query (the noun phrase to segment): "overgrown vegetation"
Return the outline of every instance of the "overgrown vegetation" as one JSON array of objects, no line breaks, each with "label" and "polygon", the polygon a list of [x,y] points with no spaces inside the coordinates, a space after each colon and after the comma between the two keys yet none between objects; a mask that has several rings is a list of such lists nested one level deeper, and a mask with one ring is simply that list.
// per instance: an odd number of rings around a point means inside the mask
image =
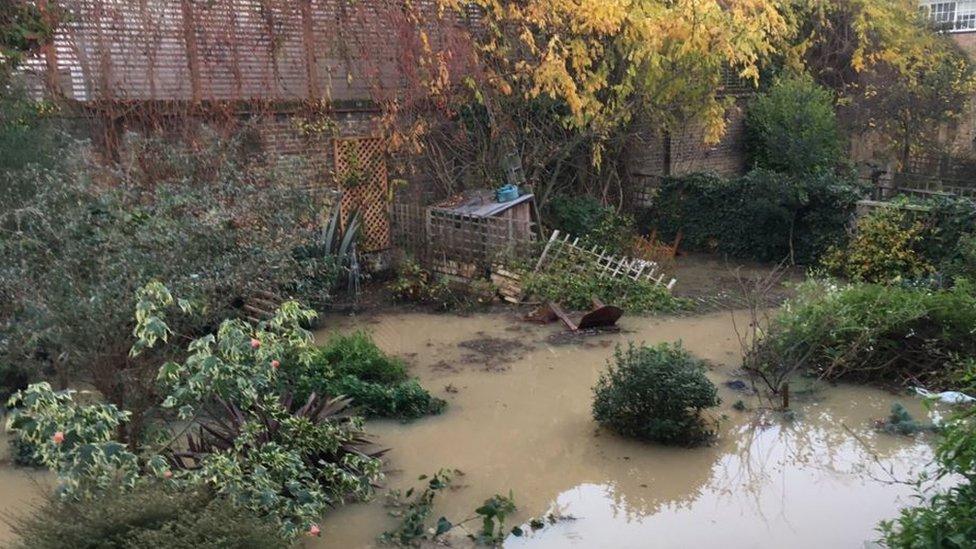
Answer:
[{"label": "overgrown vegetation", "polygon": [[[191,340],[182,363],[168,362],[159,367],[157,377],[164,397],[158,414],[165,422],[127,430],[138,417],[110,403],[80,404],[71,392],[55,393],[48,384],[36,384],[14,396],[9,404],[16,409],[10,423],[17,436],[34,447],[43,464],[58,474],[65,498],[80,500],[95,498],[113,485],[129,488],[157,479],[167,479],[179,485],[206,485],[213,493],[242,508],[273,520],[286,537],[319,529],[315,524],[329,507],[346,501],[367,498],[382,475],[376,454],[367,450],[362,418],[346,414],[347,401],[323,398],[313,393],[303,400],[293,400],[296,379],[279,374],[283,371],[303,371],[316,353],[310,333],[301,327],[315,315],[292,302],[285,303],[271,320],[252,326],[240,320],[225,320],[214,333]],[[137,300],[134,357],[166,344],[174,332],[165,319],[177,302],[159,282],[143,287]],[[120,441],[120,434],[133,432],[159,434]],[[193,431],[184,444],[178,432]]]},{"label": "overgrown vegetation", "polygon": [[[843,379],[866,382],[920,385],[936,387],[958,387],[960,374],[976,357],[976,342],[971,335],[976,332],[976,291],[970,282],[960,279],[953,288],[944,290],[866,283],[847,285],[829,281],[812,280],[799,287],[797,297],[787,303],[769,327],[760,347],[772,347],[746,360],[763,360],[771,356],[789,357],[803,361],[803,369],[827,379]],[[793,363],[757,364],[757,368],[793,368]]]},{"label": "overgrown vegetation", "polygon": [[586,195],[557,195],[547,207],[546,216],[551,227],[578,238],[587,247],[595,246],[614,255],[631,255],[632,242],[635,235],[635,220],[628,215],[619,213],[616,209],[604,205],[594,198]]},{"label": "overgrown vegetation", "polygon": [[325,302],[335,282],[338,269],[336,257],[302,252],[319,238],[323,212],[308,196],[292,162],[254,163],[241,134],[237,139],[204,139],[196,150],[149,139],[130,142],[132,161],[113,171],[79,162],[66,171],[34,167],[7,174],[13,186],[27,190],[27,203],[5,193],[0,199],[0,253],[5,258],[0,269],[0,361],[12,381],[43,377],[63,386],[70,380],[90,381],[108,400],[138,415],[154,404],[154,365],[163,358],[154,353],[130,357],[135,290],[153,280],[162,280],[190,302],[197,314],[175,320],[179,332],[196,336],[217,325],[223,318],[240,314],[238,307],[257,290],[297,297],[312,304]]},{"label": "overgrown vegetation", "polygon": [[919,203],[899,201],[873,211],[858,220],[856,229],[846,244],[832,248],[823,260],[824,266],[833,274],[856,282],[891,283],[922,281],[935,277],[940,285],[951,285],[954,278],[966,278],[974,273],[974,254],[973,243],[976,239],[976,206],[964,199],[943,198]]},{"label": "overgrown vegetation", "polygon": [[96,497],[82,500],[64,499],[52,493],[32,513],[16,518],[11,527],[18,540],[12,547],[19,549],[142,549],[149,547],[173,549],[277,549],[291,546],[291,540],[282,535],[274,521],[215,497],[206,487],[179,487],[175,482],[161,480],[140,485],[134,490],[111,487]]},{"label": "overgrown vegetation", "polygon": [[920,221],[913,219],[909,212],[896,208],[881,208],[858,220],[856,231],[849,242],[843,247],[834,247],[823,259],[823,264],[831,273],[858,282],[884,283],[919,279],[934,273],[935,269],[920,253],[919,246],[923,238],[924,227]]},{"label": "overgrown vegetation", "polygon": [[776,80],[768,91],[756,97],[750,106],[746,120],[747,146],[750,162],[753,166],[785,174],[799,175],[833,171],[841,164],[843,150],[831,92],[815,83],[809,75],[784,77]]},{"label": "overgrown vegetation", "polygon": [[634,280],[626,277],[616,278],[599,274],[595,268],[583,270],[572,268],[550,268],[542,272],[525,274],[523,278],[523,292],[541,301],[552,301],[574,310],[589,310],[593,307],[592,298],[596,297],[608,304],[618,306],[632,313],[666,312],[675,312],[688,309],[692,306],[689,301],[673,296],[665,286],[644,280]]},{"label": "overgrown vegetation", "polygon": [[655,347],[630,345],[625,349],[618,347],[606,371],[602,373],[594,389],[593,417],[602,425],[622,435],[665,444],[692,445],[706,442],[714,436],[715,430],[702,415],[703,410],[716,406],[720,403],[715,386],[705,377],[705,363],[693,357],[678,344],[662,344]]},{"label": "overgrown vegetation", "polygon": [[406,260],[398,266],[396,279],[390,284],[390,289],[395,300],[402,303],[410,303],[428,306],[440,311],[465,311],[489,305],[495,300],[497,290],[489,281],[473,280],[466,282],[451,282],[445,277],[423,268],[416,261]]},{"label": "overgrown vegetation", "polygon": [[665,179],[652,207],[647,213],[647,222],[657,228],[665,240],[673,240],[679,232],[683,235],[682,248],[716,252],[736,257],[764,261],[780,261],[786,258],[801,264],[811,264],[830,247],[844,240],[848,223],[853,216],[860,191],[853,179],[826,172],[810,175],[787,175],[760,169],[738,178],[724,179],[713,175],[701,174]]}]

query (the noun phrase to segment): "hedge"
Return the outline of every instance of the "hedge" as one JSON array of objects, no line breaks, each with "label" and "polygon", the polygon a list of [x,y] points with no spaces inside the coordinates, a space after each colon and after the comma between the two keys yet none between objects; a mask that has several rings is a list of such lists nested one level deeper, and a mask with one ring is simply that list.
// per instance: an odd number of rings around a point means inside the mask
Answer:
[{"label": "hedge", "polygon": [[832,245],[842,242],[862,192],[854,179],[827,173],[798,177],[761,169],[757,169],[742,177],[727,179],[711,174],[696,174],[665,179],[653,204],[644,217],[648,230],[656,228],[663,239],[672,240],[682,232],[682,248],[720,253],[735,257],[765,261],[778,261],[788,258],[799,264],[812,264]]}]

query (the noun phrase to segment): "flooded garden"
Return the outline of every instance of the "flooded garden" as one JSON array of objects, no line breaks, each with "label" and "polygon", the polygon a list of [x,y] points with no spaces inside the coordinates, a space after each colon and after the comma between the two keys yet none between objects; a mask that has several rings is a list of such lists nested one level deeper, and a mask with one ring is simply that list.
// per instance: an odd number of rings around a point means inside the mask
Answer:
[{"label": "flooded garden", "polygon": [[976,549],[976,54],[972,23],[976,0],[569,0],[355,0],[196,1],[4,0],[0,5],[0,547],[14,549],[273,549],[646,547]]},{"label": "flooded garden", "polygon": [[[519,510],[508,519],[509,526],[525,524],[523,536],[506,535],[504,547],[645,547],[651,541],[668,547],[702,544],[736,547],[783,546],[797,547],[860,546],[877,538],[876,524],[912,502],[915,492],[911,482],[930,466],[933,455],[930,436],[907,437],[881,432],[876,423],[887,416],[893,403],[902,402],[915,417],[939,413],[925,408],[919,398],[866,387],[806,380],[794,390],[795,407],[788,416],[765,407],[741,369],[741,346],[732,321],[735,311],[679,316],[625,318],[618,332],[566,338],[562,328],[528,323],[515,314],[502,312],[463,315],[397,311],[326,317],[317,338],[323,342],[334,332],[367,331],[385,352],[406,359],[411,375],[449,404],[442,414],[412,421],[372,420],[366,425],[375,444],[390,450],[384,456],[387,479],[380,494],[370,503],[351,504],[333,511],[321,522],[322,541],[305,543],[309,548],[377,547],[377,538],[397,522],[381,492],[421,486],[418,477],[446,469],[458,471],[449,488],[436,495],[433,514],[462,520],[492,494],[511,492]],[[681,341],[687,350],[709,362],[708,376],[719,388],[721,425],[715,445],[694,449],[651,446],[616,436],[592,422],[592,388],[616,346],[629,341],[653,343]],[[18,512],[52,481],[49,475],[7,466],[0,469],[4,513]],[[544,522],[537,530],[526,525],[534,518]],[[466,543],[459,535],[451,543]]]},{"label": "flooded garden", "polygon": [[[554,523],[520,537],[508,535],[505,547],[645,547],[650,543],[676,547],[701,544],[735,547],[784,546],[796,547],[855,546],[876,538],[875,525],[912,501],[913,487],[905,483],[927,467],[933,455],[929,440],[892,436],[877,430],[874,422],[887,416],[893,402],[904,402],[915,415],[926,416],[920,401],[874,389],[812,382],[789,419],[772,412],[756,412],[757,400],[749,391],[731,389],[742,383],[741,350],[728,312],[677,318],[639,318],[624,320],[621,332],[559,343],[560,330],[528,324],[508,313],[459,317],[398,313],[334,320],[341,329],[368,329],[384,350],[410,359],[412,373],[450,403],[444,414],[412,423],[384,422],[369,425],[379,445],[389,446],[390,488],[418,486],[417,477],[444,468],[462,471],[450,489],[438,494],[434,512],[456,518],[470,512],[492,494],[512,492],[520,510],[509,522],[526,524],[531,517],[559,517]],[[653,447],[600,430],[591,417],[592,387],[616,345],[630,340],[652,343],[681,340],[689,351],[710,361],[709,377],[720,387],[722,424],[717,445],[696,449]],[[324,521],[322,547],[366,547],[395,522],[381,498],[371,504],[346,506]],[[489,352],[472,351],[467,342],[492,341]],[[738,400],[747,403],[744,411],[732,409]]]}]

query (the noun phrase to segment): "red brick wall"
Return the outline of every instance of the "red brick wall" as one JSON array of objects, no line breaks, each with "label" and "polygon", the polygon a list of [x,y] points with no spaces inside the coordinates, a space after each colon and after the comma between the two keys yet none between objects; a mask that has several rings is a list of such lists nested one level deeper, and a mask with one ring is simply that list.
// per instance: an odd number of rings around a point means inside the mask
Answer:
[{"label": "red brick wall", "polygon": [[[957,153],[964,155],[976,155],[976,97],[973,97],[970,105],[956,131],[954,142]],[[974,61],[976,61],[976,32],[961,33],[955,34],[952,36],[958,44],[967,52]]]}]

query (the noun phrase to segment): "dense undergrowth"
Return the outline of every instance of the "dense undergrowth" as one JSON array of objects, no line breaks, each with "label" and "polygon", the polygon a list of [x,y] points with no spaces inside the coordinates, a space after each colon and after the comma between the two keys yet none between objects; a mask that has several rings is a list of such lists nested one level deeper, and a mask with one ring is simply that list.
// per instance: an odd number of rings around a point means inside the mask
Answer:
[{"label": "dense undergrowth", "polygon": [[863,283],[853,284],[813,280],[799,286],[797,297],[787,303],[769,328],[766,344],[775,347],[777,356],[788,356],[804,361],[805,369],[825,378],[902,385],[917,385],[950,388],[959,386],[959,376],[976,362],[976,289],[969,281],[961,280],[950,290]]},{"label": "dense undergrowth", "polygon": [[80,500],[62,499],[51,493],[33,514],[21,516],[11,526],[18,540],[12,547],[19,549],[143,549],[150,547],[173,549],[277,549],[291,546],[291,540],[281,534],[273,520],[216,498],[206,487],[178,487],[176,483],[161,481],[142,485],[131,491],[115,485],[93,499]]}]

